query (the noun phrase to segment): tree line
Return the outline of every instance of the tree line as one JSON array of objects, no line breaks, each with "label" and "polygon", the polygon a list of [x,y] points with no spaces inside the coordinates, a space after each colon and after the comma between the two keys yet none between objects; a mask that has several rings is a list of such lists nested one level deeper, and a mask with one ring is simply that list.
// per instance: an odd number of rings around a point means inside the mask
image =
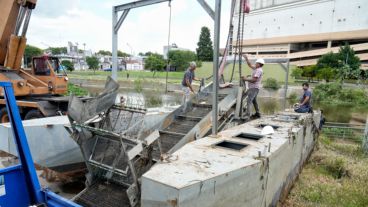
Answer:
[{"label": "tree line", "polygon": [[361,62],[358,56],[356,56],[355,52],[351,46],[347,43],[343,46],[341,46],[338,53],[334,53],[330,52],[326,54],[321,56],[318,60],[316,65],[295,68],[290,75],[296,79],[307,78],[310,82],[314,79],[321,79],[329,82],[334,80],[338,80],[342,82],[347,79],[351,79],[355,80],[362,79],[368,79],[368,71],[360,70]]},{"label": "tree line", "polygon": [[[191,61],[196,61],[198,67],[200,67],[203,61],[213,61],[213,49],[211,37],[209,28],[205,27],[202,27],[197,46],[196,52],[191,51],[187,50],[173,50],[169,51],[167,60],[164,59],[163,55],[157,53],[149,52],[143,53],[139,53],[140,56],[145,56],[145,69],[153,71],[161,71],[166,70],[168,64],[170,65],[170,69],[177,71],[182,71],[186,69]],[[59,55],[67,53],[67,47],[50,47],[44,50],[37,47],[31,45],[27,45],[25,51],[25,62],[29,67],[31,63],[32,57],[39,56],[45,53],[50,53],[53,55]],[[99,50],[96,54],[91,57],[86,57],[86,61],[90,69],[96,70],[98,67],[98,59],[96,55],[112,56],[111,52],[107,50]],[[72,62],[68,60],[63,60],[61,63],[66,69],[70,71],[75,70]],[[129,57],[132,55],[118,50],[118,57]],[[83,53],[83,50],[78,52]]]},{"label": "tree line", "polygon": [[189,65],[189,62],[195,61],[197,63],[197,67],[201,67],[203,61],[213,61],[213,49],[211,37],[209,28],[202,26],[197,46],[196,52],[191,51],[187,50],[170,50],[168,53],[168,58],[166,61],[163,56],[157,53],[148,52],[139,54],[146,56],[145,63],[145,68],[152,71],[161,71],[166,70],[168,65],[170,66],[170,70],[183,71],[187,69]]}]

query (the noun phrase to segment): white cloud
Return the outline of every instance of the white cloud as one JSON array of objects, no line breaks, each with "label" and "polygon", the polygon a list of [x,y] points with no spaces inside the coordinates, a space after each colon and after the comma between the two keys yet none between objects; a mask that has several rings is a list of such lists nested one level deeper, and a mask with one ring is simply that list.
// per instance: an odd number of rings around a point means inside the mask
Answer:
[{"label": "white cloud", "polygon": [[[86,3],[86,0],[76,1],[71,0],[52,2],[50,8],[59,8],[55,10],[59,15],[50,15],[50,11],[44,11],[45,7],[41,7],[40,4],[46,4],[46,0],[39,0],[36,10],[40,8],[40,12],[35,11],[30,23],[30,27],[28,31],[28,42],[44,48],[48,45],[53,46],[66,46],[68,41],[77,42],[80,44],[86,43],[86,48],[95,50],[104,49],[111,50],[111,6],[123,3],[117,0],[105,1],[89,1],[88,7],[84,7],[82,3]],[[155,5],[131,10],[121,28],[119,34],[119,40],[118,48],[129,53],[131,51],[127,44],[131,46],[135,53],[141,52],[152,51],[162,53],[163,46],[167,44],[169,8],[167,2]],[[171,43],[175,43],[179,46],[193,50],[195,50],[199,35],[201,26],[208,26],[213,32],[213,21],[204,11],[199,5],[196,0],[176,0],[172,2],[172,16]],[[222,47],[226,39],[228,27],[228,12],[225,7],[223,10],[221,35]],[[75,2],[68,5],[68,2]]]}]

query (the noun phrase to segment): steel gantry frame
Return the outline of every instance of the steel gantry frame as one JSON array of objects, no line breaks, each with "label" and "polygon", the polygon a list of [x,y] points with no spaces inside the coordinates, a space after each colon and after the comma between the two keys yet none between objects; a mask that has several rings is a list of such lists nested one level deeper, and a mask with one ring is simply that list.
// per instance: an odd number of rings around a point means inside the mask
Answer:
[{"label": "steel gantry frame", "polygon": [[[221,0],[215,0],[215,11],[212,10],[205,0],[197,0],[199,3],[214,21],[214,41],[213,74],[213,93],[212,128],[212,134],[217,134],[218,128],[217,118],[218,116],[218,76],[219,54],[220,25],[221,15]],[[142,7],[165,2],[170,2],[173,0],[142,0],[115,6],[113,6],[112,11],[112,78],[117,81],[117,75],[118,61],[117,57],[118,43],[118,32],[121,26],[128,14],[131,9]],[[122,12],[121,16],[118,18],[120,12]]]}]

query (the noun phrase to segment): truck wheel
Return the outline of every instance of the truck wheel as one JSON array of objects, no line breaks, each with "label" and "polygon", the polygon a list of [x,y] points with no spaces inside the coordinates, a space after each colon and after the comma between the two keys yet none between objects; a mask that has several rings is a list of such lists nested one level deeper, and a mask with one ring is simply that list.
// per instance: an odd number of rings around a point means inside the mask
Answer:
[{"label": "truck wheel", "polygon": [[43,115],[40,111],[36,109],[31,109],[33,110],[28,111],[25,116],[24,119],[24,120],[28,120],[33,119],[41,118],[45,117]]},{"label": "truck wheel", "polygon": [[5,123],[9,122],[9,118],[6,107],[4,107],[0,109],[0,123]]}]

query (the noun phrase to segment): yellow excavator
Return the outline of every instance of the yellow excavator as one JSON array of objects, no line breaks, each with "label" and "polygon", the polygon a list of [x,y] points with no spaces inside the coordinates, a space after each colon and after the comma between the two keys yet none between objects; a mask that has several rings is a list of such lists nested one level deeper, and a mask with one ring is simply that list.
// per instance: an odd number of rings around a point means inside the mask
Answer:
[{"label": "yellow excavator", "polygon": [[[22,68],[22,61],[26,46],[26,35],[32,12],[36,6],[37,0],[0,0],[0,81],[7,81],[12,83],[18,106],[23,119],[31,119],[58,115],[66,113],[69,98],[63,95],[67,93],[67,86],[68,78],[66,73],[59,74],[60,63],[57,57],[48,56],[32,57],[31,68]],[[2,91],[0,91],[0,123],[9,122]]]}]

